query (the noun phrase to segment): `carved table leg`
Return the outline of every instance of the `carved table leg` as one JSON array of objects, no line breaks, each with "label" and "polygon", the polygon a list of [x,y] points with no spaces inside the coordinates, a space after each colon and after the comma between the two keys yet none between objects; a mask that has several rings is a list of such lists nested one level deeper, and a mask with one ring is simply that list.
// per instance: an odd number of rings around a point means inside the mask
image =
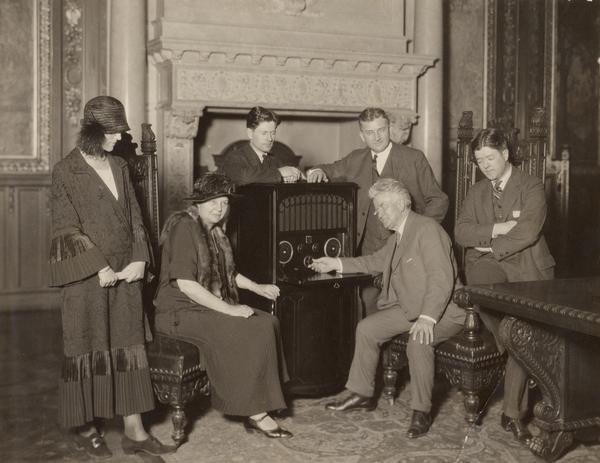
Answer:
[{"label": "carved table leg", "polygon": [[568,427],[564,419],[565,405],[562,394],[567,373],[565,363],[566,340],[562,337],[537,325],[511,317],[507,317],[500,323],[500,336],[508,351],[513,357],[537,383],[542,393],[542,400],[534,406],[534,423],[540,430],[540,435],[533,438],[530,448],[534,454],[548,461],[553,461],[560,457],[573,442],[574,438],[573,433]]},{"label": "carved table leg", "polygon": [[172,438],[178,448],[184,439],[185,435],[184,429],[187,423],[187,421],[184,407],[180,405],[173,405],[172,421],[173,425],[173,429]]},{"label": "carved table leg", "polygon": [[556,460],[572,445],[574,438],[573,432],[563,431],[559,431],[549,432],[541,429],[540,435],[533,437],[530,445],[530,449],[535,455],[544,459],[549,462],[552,462]]}]

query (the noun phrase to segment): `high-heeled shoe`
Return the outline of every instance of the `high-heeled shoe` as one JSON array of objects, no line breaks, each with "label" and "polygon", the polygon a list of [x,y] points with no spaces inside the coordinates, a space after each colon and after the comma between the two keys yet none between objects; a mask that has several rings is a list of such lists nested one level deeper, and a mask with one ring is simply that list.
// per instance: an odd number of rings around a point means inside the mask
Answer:
[{"label": "high-heeled shoe", "polygon": [[282,428],[278,425],[276,429],[268,430],[262,429],[259,425],[260,422],[270,415],[266,414],[262,418],[255,420],[249,417],[244,421],[244,427],[246,432],[250,433],[259,432],[266,436],[270,438],[287,438],[294,437],[292,433]]}]

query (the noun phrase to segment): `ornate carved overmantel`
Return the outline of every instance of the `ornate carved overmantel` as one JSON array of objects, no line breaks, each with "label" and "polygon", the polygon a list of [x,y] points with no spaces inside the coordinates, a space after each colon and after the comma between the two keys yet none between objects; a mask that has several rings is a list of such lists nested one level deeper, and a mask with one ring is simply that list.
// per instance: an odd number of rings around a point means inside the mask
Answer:
[{"label": "ornate carved overmantel", "polygon": [[219,8],[213,8],[208,0],[176,2],[167,0],[158,11],[151,12],[150,35],[148,46],[152,87],[151,104],[155,103],[158,136],[164,138],[163,180],[164,204],[169,210],[181,205],[180,200],[192,187],[193,141],[203,111],[218,113],[230,112],[245,113],[252,106],[261,105],[285,114],[350,119],[367,106],[380,106],[394,114],[398,140],[407,139],[407,130],[417,119],[417,78],[436,62],[436,57],[408,53],[414,18],[414,0],[375,0],[368,12],[360,0],[342,0],[295,2],[280,0],[257,0],[252,6],[240,0],[223,0]]}]

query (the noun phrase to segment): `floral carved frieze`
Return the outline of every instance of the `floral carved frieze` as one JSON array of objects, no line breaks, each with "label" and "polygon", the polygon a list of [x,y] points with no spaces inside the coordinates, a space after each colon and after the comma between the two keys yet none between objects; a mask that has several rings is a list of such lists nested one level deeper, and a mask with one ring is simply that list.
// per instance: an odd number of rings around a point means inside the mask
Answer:
[{"label": "floral carved frieze", "polygon": [[294,73],[260,72],[189,67],[179,67],[175,73],[174,90],[175,98],[180,102],[198,101],[206,105],[224,106],[231,103],[247,106],[259,101],[266,105],[280,108],[334,110],[354,109],[368,106],[384,106],[388,108],[416,109],[415,86],[416,78],[403,78],[389,79],[371,77],[318,75]]}]

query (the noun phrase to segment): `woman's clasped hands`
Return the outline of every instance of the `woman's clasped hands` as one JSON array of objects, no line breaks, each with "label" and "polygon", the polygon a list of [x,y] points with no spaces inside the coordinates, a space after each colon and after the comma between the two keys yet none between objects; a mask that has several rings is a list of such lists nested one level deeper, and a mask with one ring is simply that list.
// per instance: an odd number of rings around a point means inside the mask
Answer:
[{"label": "woman's clasped hands", "polygon": [[119,272],[114,272],[110,265],[98,271],[99,283],[101,287],[110,287],[115,285],[120,280],[124,280],[128,283],[131,283],[140,280],[144,277],[146,263],[143,261],[136,261],[129,264]]}]

